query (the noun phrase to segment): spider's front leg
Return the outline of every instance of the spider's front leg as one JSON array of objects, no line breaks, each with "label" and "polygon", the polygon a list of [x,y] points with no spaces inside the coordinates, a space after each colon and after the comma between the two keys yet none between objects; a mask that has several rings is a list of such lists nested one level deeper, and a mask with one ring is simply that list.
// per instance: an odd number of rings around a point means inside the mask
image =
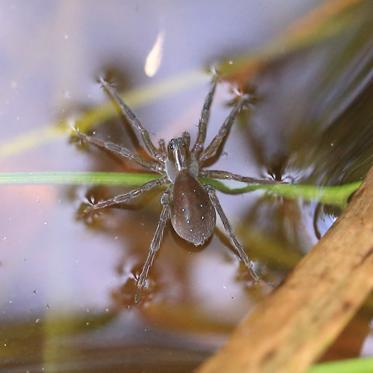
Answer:
[{"label": "spider's front leg", "polygon": [[170,217],[170,196],[171,190],[170,188],[165,192],[164,192],[161,198],[162,209],[157,227],[155,233],[151,242],[147,258],[137,281],[137,291],[135,297],[135,303],[139,302],[141,298],[141,291],[145,288],[148,275],[160,246],[162,240],[165,227]]},{"label": "spider's front leg", "polygon": [[162,162],[162,156],[151,140],[149,133],[143,126],[136,116],[132,111],[129,106],[125,103],[115,89],[102,77],[100,77],[99,81],[106,92],[109,96],[116,104],[119,108],[122,114],[126,119],[131,127],[141,138],[148,153],[155,159]]},{"label": "spider's front leg", "polygon": [[94,203],[89,204],[84,211],[84,215],[88,215],[93,212],[102,209],[125,203],[131,200],[156,187],[163,185],[168,181],[167,177],[163,177],[158,179],[152,180],[135,189],[132,190],[124,194],[118,195],[111,198]]},{"label": "spider's front leg", "polygon": [[243,94],[239,99],[236,105],[232,109],[228,116],[223,123],[218,133],[211,142],[201,154],[200,158],[203,163],[207,163],[216,157],[219,153],[219,151],[225,142],[227,138],[231,128],[238,114],[244,105],[250,102],[251,96],[247,94]]},{"label": "spider's front leg", "polygon": [[227,171],[217,170],[203,170],[201,171],[200,172],[200,176],[207,178],[219,179],[226,180],[234,180],[250,184],[262,184],[266,185],[277,184],[285,184],[285,182],[267,179],[259,179],[240,175],[232,173]]},{"label": "spider's front leg", "polygon": [[227,232],[232,243],[236,251],[236,254],[241,261],[245,264],[249,271],[251,276],[255,283],[261,282],[260,276],[256,273],[255,269],[255,265],[254,261],[250,260],[245,251],[242,247],[235,235],[231,226],[223,210],[219,200],[213,187],[209,185],[204,185],[209,195],[210,199],[222,222],[224,227]]},{"label": "spider's front leg", "polygon": [[75,133],[74,134],[82,143],[86,143],[94,146],[102,150],[108,151],[118,157],[123,159],[127,159],[131,160],[135,162],[141,166],[154,172],[163,173],[164,170],[163,165],[159,164],[158,162],[146,160],[124,147],[117,144],[84,134],[77,129],[74,129]]},{"label": "spider's front leg", "polygon": [[211,106],[216,89],[218,79],[216,75],[215,75],[212,80],[211,86],[209,91],[205,99],[200,118],[198,126],[198,133],[196,141],[192,149],[192,151],[197,159],[198,159],[203,149],[204,143],[206,138],[207,126],[210,114]]}]

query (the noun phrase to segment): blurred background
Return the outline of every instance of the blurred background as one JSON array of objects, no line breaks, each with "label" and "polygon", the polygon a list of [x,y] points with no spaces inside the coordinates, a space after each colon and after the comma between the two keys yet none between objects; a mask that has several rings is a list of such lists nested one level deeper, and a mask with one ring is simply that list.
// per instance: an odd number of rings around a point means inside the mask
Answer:
[{"label": "blurred background", "polygon": [[[249,84],[256,89],[257,101],[253,109],[242,112],[231,132],[222,156],[214,167],[253,177],[271,177],[293,182],[317,185],[335,185],[361,180],[373,162],[372,19],[372,2],[368,0],[278,1],[146,1],[0,0],[0,172],[33,171],[141,171],[128,162],[119,163],[105,153],[72,145],[62,123],[79,124],[96,109],[108,101],[97,81],[99,74],[111,78],[118,91],[127,93],[129,104],[155,139],[169,139],[185,130],[194,135],[210,79],[209,68],[216,65],[224,78],[219,84],[210,119],[207,140],[212,138],[229,112],[235,89]],[[152,193],[124,208],[107,210],[90,222],[79,216],[79,205],[88,199],[99,199],[125,192],[126,188],[23,185],[0,187],[0,371],[9,372],[120,372],[189,372],[221,345],[244,314],[267,294],[266,288],[248,286],[249,277],[231,253],[229,243],[219,223],[214,236],[201,251],[182,241],[168,228],[151,275],[151,292],[142,306],[133,306],[134,278],[145,259],[160,213],[159,193]],[[250,257],[255,258],[265,277],[278,285],[302,257],[328,229],[340,212],[338,208],[282,198],[257,192],[235,196],[218,194],[226,213]],[[327,360],[373,354],[373,302],[371,298],[322,359]],[[120,118],[114,112],[103,120],[93,120],[88,129],[96,135],[144,152],[123,127]]]}]

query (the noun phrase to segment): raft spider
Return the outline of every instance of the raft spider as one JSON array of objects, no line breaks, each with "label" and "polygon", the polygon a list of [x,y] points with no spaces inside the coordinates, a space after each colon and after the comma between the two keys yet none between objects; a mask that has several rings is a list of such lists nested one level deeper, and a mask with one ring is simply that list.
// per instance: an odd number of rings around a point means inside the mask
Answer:
[{"label": "raft spider", "polygon": [[150,181],[131,191],[90,205],[89,212],[125,203],[156,187],[165,186],[166,190],[162,194],[160,201],[162,206],[159,221],[154,234],[145,263],[137,280],[137,290],[139,295],[146,286],[148,275],[160,246],[166,224],[170,220],[173,228],[180,237],[196,246],[202,245],[212,236],[216,223],[216,211],[220,218],[238,257],[246,266],[254,282],[259,282],[260,278],[254,268],[254,262],[249,258],[236,237],[219,201],[214,188],[210,185],[203,185],[198,178],[210,178],[240,181],[253,184],[270,184],[276,181],[257,179],[243,176],[220,170],[206,170],[205,165],[219,156],[221,150],[237,115],[245,104],[250,103],[251,96],[247,94],[241,95],[222,125],[218,133],[205,148],[205,141],[210,109],[217,84],[216,75],[212,80],[210,89],[205,99],[199,121],[197,138],[192,147],[189,132],[184,132],[181,137],[171,139],[166,147],[164,139],[160,140],[158,147],[154,145],[148,132],[112,86],[102,78],[98,79],[108,95],[119,108],[131,127],[140,138],[151,160],[145,159],[126,148],[117,144],[84,134],[76,130],[76,135],[81,141],[110,152],[119,157],[132,160],[144,168],[156,173],[161,174],[160,178]]}]

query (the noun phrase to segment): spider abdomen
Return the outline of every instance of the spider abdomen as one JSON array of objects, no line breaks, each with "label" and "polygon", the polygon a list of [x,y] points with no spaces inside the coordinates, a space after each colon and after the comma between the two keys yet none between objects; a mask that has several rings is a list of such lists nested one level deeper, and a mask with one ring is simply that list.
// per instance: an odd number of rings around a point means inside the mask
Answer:
[{"label": "spider abdomen", "polygon": [[174,229],[180,237],[196,246],[201,245],[212,235],[216,222],[216,215],[215,210],[206,191],[203,187],[187,170],[183,170],[176,177],[173,188],[171,210],[171,222]]}]

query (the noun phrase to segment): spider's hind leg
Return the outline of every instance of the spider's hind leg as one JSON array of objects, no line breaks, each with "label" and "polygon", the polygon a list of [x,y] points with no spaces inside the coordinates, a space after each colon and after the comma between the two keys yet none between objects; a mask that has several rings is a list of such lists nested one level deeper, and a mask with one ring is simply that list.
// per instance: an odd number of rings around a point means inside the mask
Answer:
[{"label": "spider's hind leg", "polygon": [[147,258],[137,281],[137,291],[135,295],[135,303],[139,303],[141,299],[141,293],[146,286],[148,275],[157,254],[158,253],[163,236],[164,230],[168,221],[170,217],[170,188],[165,192],[164,192],[161,198],[162,209],[157,227],[155,233],[151,242]]},{"label": "spider's hind leg", "polygon": [[245,265],[247,267],[252,278],[255,283],[259,283],[261,280],[260,276],[256,273],[255,268],[255,263],[249,258],[236,237],[230,224],[223,210],[219,200],[213,187],[209,185],[204,185],[209,195],[210,199],[222,222],[224,227],[227,232],[232,243],[236,251],[236,254],[238,257]]}]

